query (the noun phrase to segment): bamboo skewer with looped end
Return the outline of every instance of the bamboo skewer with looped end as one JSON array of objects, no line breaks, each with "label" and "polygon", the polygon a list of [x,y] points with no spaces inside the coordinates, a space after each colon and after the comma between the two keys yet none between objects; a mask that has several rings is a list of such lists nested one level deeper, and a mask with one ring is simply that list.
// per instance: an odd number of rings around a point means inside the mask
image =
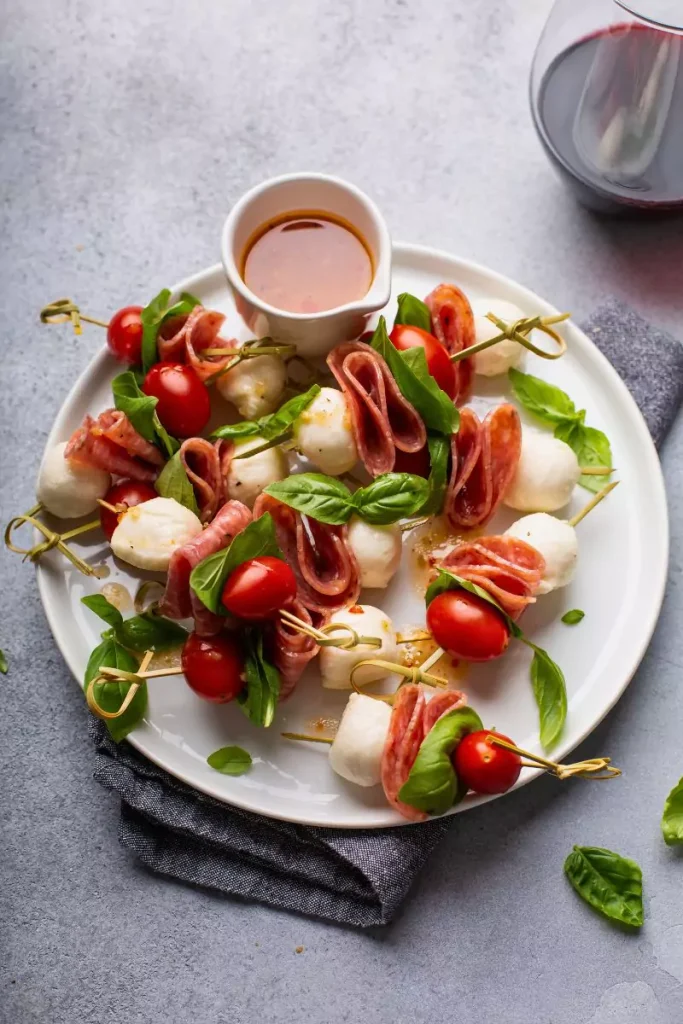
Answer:
[{"label": "bamboo skewer with looped end", "polygon": [[600,781],[617,777],[622,774],[621,769],[611,765],[611,761],[609,757],[594,758],[571,764],[565,765],[553,762],[539,755],[531,753],[519,747],[496,735],[488,735],[485,741],[517,754],[521,757],[526,758],[529,763],[522,762],[522,767],[533,768],[541,767],[545,771],[562,781],[568,778],[577,777]]},{"label": "bamboo skewer with looped end", "polygon": [[[100,526],[99,519],[88,523],[61,534],[52,530],[40,521],[37,517],[43,509],[42,503],[38,503],[24,514],[12,518],[5,528],[4,541],[6,546],[10,551],[24,555],[24,560],[28,559],[33,562],[37,562],[42,555],[55,548],[61,552],[82,574],[89,576],[100,577],[102,571],[95,567],[90,566],[71,549],[66,542],[77,536]],[[20,548],[13,543],[12,538],[14,531],[26,524],[30,524],[42,534],[45,540],[28,549]]]},{"label": "bamboo skewer with looped end", "polygon": [[[280,615],[283,623],[295,631],[306,635],[316,640],[317,644],[322,647],[333,647],[345,650],[349,650],[360,645],[368,646],[372,648],[381,647],[382,642],[379,638],[359,635],[351,626],[343,623],[331,623],[318,629],[302,620],[286,609],[280,609]],[[334,638],[328,634],[341,631],[349,634],[348,638]]]},{"label": "bamboo skewer with looped end", "polygon": [[82,313],[77,305],[71,299],[63,298],[54,301],[42,308],[39,315],[42,323],[49,324],[59,324],[71,322],[76,335],[82,335],[81,320],[107,329],[109,326],[108,322],[88,316]]},{"label": "bamboo skewer with looped end", "polygon": [[[88,684],[85,691],[86,702],[94,715],[102,719],[112,720],[121,717],[129,707],[141,686],[149,679],[180,675],[182,670],[180,666],[151,670],[147,668],[155,652],[148,650],[144,655],[137,671],[133,672],[107,666],[101,666],[97,674]],[[115,712],[106,711],[97,702],[94,695],[95,684],[108,682],[130,682],[131,684],[121,705]]]},{"label": "bamboo skewer with looped end", "polygon": [[[566,321],[572,315],[568,313],[545,317],[539,315],[529,318],[522,318],[510,324],[505,322],[494,314],[490,312],[485,316],[498,328],[501,333],[490,339],[470,346],[450,356],[450,361],[456,363],[497,344],[506,339],[515,341],[531,352],[542,358],[552,360],[560,358],[566,352],[567,344],[560,334],[552,329],[552,325]],[[535,328],[550,337],[556,342],[559,349],[555,352],[550,352],[535,345],[526,336]]]},{"label": "bamboo skewer with looped end", "polygon": [[224,346],[209,347],[197,353],[198,357],[210,363],[209,357],[224,356],[232,355],[234,358],[224,367],[217,371],[206,379],[205,384],[213,383],[243,361],[268,355],[276,355],[284,360],[288,357],[293,357],[297,351],[296,346],[292,344],[274,344],[270,338],[248,340],[239,348]]}]

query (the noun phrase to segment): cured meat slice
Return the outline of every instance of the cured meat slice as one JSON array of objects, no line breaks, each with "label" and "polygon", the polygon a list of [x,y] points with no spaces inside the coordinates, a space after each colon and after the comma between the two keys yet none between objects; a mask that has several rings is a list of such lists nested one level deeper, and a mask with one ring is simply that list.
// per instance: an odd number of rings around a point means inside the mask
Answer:
[{"label": "cured meat slice", "polygon": [[398,793],[407,779],[424,737],[424,727],[423,718],[426,701],[421,688],[413,683],[400,688],[395,698],[381,762],[381,781],[388,802],[407,819],[415,821],[423,821],[428,818],[425,813],[405,804],[398,799]]},{"label": "cured meat slice", "polygon": [[168,318],[160,327],[157,337],[157,348],[160,361],[185,362],[185,351],[186,333],[185,328],[190,315],[181,315]]},{"label": "cured meat slice", "polygon": [[360,456],[370,474],[374,477],[393,470],[397,451],[412,453],[424,448],[427,436],[424,423],[415,409],[403,396],[385,360],[370,345],[358,341],[341,344],[332,350],[327,357],[328,365],[343,391],[350,410],[355,441]]},{"label": "cured meat slice", "polygon": [[190,588],[190,575],[193,568],[208,556],[226,547],[253,519],[248,507],[237,501],[228,501],[219,511],[213,521],[196,537],[174,552],[170,561],[166,589],[159,608],[161,614],[172,619],[181,619],[193,615],[195,619],[195,630],[200,636],[212,635],[220,631],[225,622],[224,618],[216,615],[207,609]]},{"label": "cured meat slice", "polygon": [[463,692],[456,690],[444,690],[433,696],[426,704],[423,717],[423,734],[425,738],[434,725],[447,713],[452,710],[467,705],[467,697]]},{"label": "cured meat slice", "polygon": [[482,423],[471,408],[461,409],[459,431],[451,437],[452,468],[445,508],[446,516],[454,526],[467,529],[483,525],[493,514],[503,498],[516,470],[521,450],[521,422],[515,407],[506,403],[492,410]]},{"label": "cured meat slice", "polygon": [[145,482],[154,482],[164,460],[158,449],[147,441],[135,430],[125,414],[114,409],[104,411],[96,420],[87,415],[81,426],[74,432],[65,449],[65,458],[100,468],[114,475]]},{"label": "cured meat slice", "polygon": [[180,458],[185,468],[188,478],[194,489],[200,511],[200,520],[206,524],[212,520],[225,499],[225,488],[221,462],[221,442],[212,443],[204,438],[196,437],[185,440],[180,449]]},{"label": "cured meat slice", "polygon": [[[319,652],[320,648],[314,639],[304,634],[298,633],[283,621],[278,620],[274,625],[271,640],[272,657],[281,677],[280,699],[286,699],[293,691],[306,666]],[[292,613],[308,624],[313,625],[311,616],[306,608],[299,600],[295,600],[289,607]]]},{"label": "cured meat slice", "polygon": [[222,356],[201,356],[203,349],[218,347],[225,348],[236,348],[236,342],[219,338],[219,332],[225,320],[225,316],[217,311],[208,310],[200,305],[194,308],[189,315],[170,318],[161,326],[158,337],[158,350],[160,359],[164,361],[178,361],[190,364],[203,382],[226,367],[233,357],[230,353]]},{"label": "cured meat slice", "polygon": [[347,542],[347,527],[323,524],[297,512],[266,493],[257,498],[254,508],[255,519],[267,511],[273,517],[278,544],[297,577],[299,602],[310,612],[325,615],[355,603],[360,593],[360,573],[355,557]]},{"label": "cured meat slice", "polygon": [[[453,355],[473,345],[475,341],[474,317],[470,304],[466,296],[457,286],[450,284],[440,284],[424,299],[431,315],[433,333],[446,348]],[[463,400],[470,386],[472,374],[472,365],[470,359],[464,359],[454,364],[456,389],[454,399],[456,403]]]},{"label": "cured meat slice", "polygon": [[443,568],[451,570],[461,577],[481,587],[495,599],[511,618],[516,620],[528,605],[535,601],[534,594],[543,576],[545,569],[545,560],[537,550],[523,540],[506,535],[479,538],[472,542],[462,542],[451,551],[442,563]]}]

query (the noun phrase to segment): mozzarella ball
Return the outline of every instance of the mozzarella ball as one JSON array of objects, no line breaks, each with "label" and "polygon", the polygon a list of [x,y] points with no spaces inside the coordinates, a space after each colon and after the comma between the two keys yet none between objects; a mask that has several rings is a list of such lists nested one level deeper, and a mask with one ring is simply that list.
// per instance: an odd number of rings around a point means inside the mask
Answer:
[{"label": "mozzarella ball", "polygon": [[302,413],[295,424],[294,437],[296,446],[317,468],[327,475],[339,475],[350,470],[356,463],[358,455],[352,428],[351,419],[345,397],[341,391],[328,387],[323,387],[320,392]]},{"label": "mozzarella ball", "polygon": [[[323,687],[330,689],[351,689],[350,676],[352,670],[358,662],[371,658],[377,658],[392,662],[398,661],[398,650],[395,632],[391,621],[382,610],[370,605],[356,605],[342,610],[332,615],[332,622],[349,625],[360,635],[381,639],[381,647],[373,647],[362,644],[348,650],[331,647],[322,647],[319,658],[319,664]],[[384,678],[389,674],[385,669],[375,666],[364,666],[354,675],[354,681],[361,686]],[[350,635],[345,632],[339,631],[335,636],[344,639]]]},{"label": "mozzarella ball", "polygon": [[578,544],[576,531],[572,525],[566,521],[542,512],[526,516],[512,524],[506,533],[523,540],[537,550],[545,560],[545,569],[543,578],[536,591],[540,596],[569,584],[574,577],[578,558]]},{"label": "mozzarella ball", "polygon": [[194,513],[173,499],[157,497],[127,510],[121,517],[111,539],[111,547],[117,557],[138,568],[153,571],[167,571],[172,553],[202,532],[202,524]]},{"label": "mozzarella ball", "polygon": [[286,382],[286,367],[284,361],[277,355],[264,355],[245,360],[217,379],[216,386],[219,392],[225,399],[233,404],[244,419],[255,419],[273,412],[279,407]]},{"label": "mozzarella ball", "polygon": [[503,498],[504,505],[522,511],[535,511],[552,512],[566,505],[581,475],[581,470],[576,455],[567,444],[549,434],[524,428],[522,434],[521,454],[515,474]]},{"label": "mozzarella ball", "polygon": [[97,500],[104,497],[111,485],[111,477],[106,471],[64,458],[67,443],[63,442],[48,450],[45,454],[39,472],[37,487],[37,497],[48,512],[59,518],[78,518],[91,513],[97,509]]},{"label": "mozzarella ball", "polygon": [[[504,339],[495,345],[472,356],[474,373],[490,377],[506,373],[510,368],[519,366],[524,354],[524,349],[518,342],[508,339]],[[473,303],[475,334],[475,343],[487,341],[501,333],[498,327],[487,318],[486,314],[491,312],[507,323],[515,322],[526,315],[519,307],[505,300],[497,299],[483,299]]]},{"label": "mozzarella ball", "polygon": [[[239,500],[251,509],[257,498],[269,484],[285,479],[289,474],[289,467],[287,459],[281,447],[277,446],[247,458],[232,458],[227,475],[227,488],[229,498]],[[235,454],[239,454],[259,447],[266,443],[263,437],[254,437],[238,445]]]},{"label": "mozzarella ball", "polygon": [[361,588],[385,588],[399,567],[402,553],[402,532],[399,524],[383,525],[372,525],[354,515],[349,525],[347,540],[359,564]]},{"label": "mozzarella ball", "polygon": [[353,692],[350,696],[340,722],[334,741],[329,750],[330,765],[336,773],[350,782],[366,787],[377,785],[381,780],[381,761],[392,712],[391,706],[383,701]]}]

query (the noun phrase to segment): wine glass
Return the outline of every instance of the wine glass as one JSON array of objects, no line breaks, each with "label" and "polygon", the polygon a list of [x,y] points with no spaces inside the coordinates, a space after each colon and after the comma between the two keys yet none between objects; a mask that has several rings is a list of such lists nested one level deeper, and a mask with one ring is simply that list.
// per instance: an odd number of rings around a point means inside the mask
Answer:
[{"label": "wine glass", "polygon": [[535,125],[545,150],[582,203],[604,213],[683,212],[683,4],[674,0],[556,0],[536,51],[531,71],[530,100]]}]

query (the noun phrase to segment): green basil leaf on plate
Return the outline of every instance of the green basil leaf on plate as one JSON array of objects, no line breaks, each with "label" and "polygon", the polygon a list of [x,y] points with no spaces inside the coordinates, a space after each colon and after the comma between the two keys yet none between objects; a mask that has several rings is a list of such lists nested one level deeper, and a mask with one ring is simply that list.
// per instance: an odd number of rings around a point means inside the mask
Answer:
[{"label": "green basil leaf on plate", "polygon": [[[581,422],[558,424],[554,432],[555,436],[569,445],[575,453],[581,467],[603,466],[612,467],[612,455],[610,443],[605,434],[596,428],[588,427]],[[590,475],[582,474],[578,483],[586,489],[595,493],[603,489],[610,482],[610,475]]]},{"label": "green basil leaf on plate", "polygon": [[277,543],[273,521],[270,513],[265,513],[242,530],[227,547],[207,557],[192,570],[190,577],[190,586],[197,596],[208,609],[217,614],[226,614],[221,602],[222,590],[230,574],[245,561],[265,555],[269,555],[283,559],[283,555]]},{"label": "green basil leaf on plate", "polygon": [[165,320],[175,316],[188,315],[195,306],[200,305],[200,300],[188,293],[182,293],[180,298],[176,303],[169,307],[168,302],[172,293],[168,289],[164,289],[141,311],[141,319],[143,326],[142,353],[142,368],[145,374],[158,361],[157,339],[160,327]]},{"label": "green basil leaf on plate", "polygon": [[158,444],[169,458],[179,449],[179,444],[175,438],[171,437],[161,423],[155,409],[159,400],[155,397],[146,395],[142,392],[135,374],[131,371],[125,371],[112,380],[112,390],[116,408],[126,415],[137,432],[150,443]]},{"label": "green basil leaf on plate", "polygon": [[429,492],[427,500],[424,505],[419,511],[421,515],[439,515],[443,510],[448,484],[448,471],[451,446],[449,438],[443,435],[430,433],[428,437],[428,444],[430,459],[430,475],[428,480]]},{"label": "green basil leaf on plate", "polygon": [[5,652],[0,648],[0,673],[6,675],[8,671],[8,661]]},{"label": "green basil leaf on plate", "polygon": [[387,525],[413,515],[421,509],[429,495],[429,483],[421,477],[412,474],[390,472],[377,477],[372,483],[357,490],[353,495],[353,501],[360,517],[369,523],[376,525]]},{"label": "green basil leaf on plate", "polygon": [[666,800],[662,817],[661,826],[664,839],[667,845],[678,845],[683,844],[683,777],[669,794]]},{"label": "green basil leaf on plate", "polygon": [[305,409],[321,391],[320,385],[315,384],[304,393],[293,397],[287,401],[274,413],[261,417],[255,421],[243,421],[233,424],[226,424],[212,433],[212,438],[239,439],[246,439],[253,436],[260,436],[266,441],[272,441],[287,435],[296,420]]},{"label": "green basil leaf on plate", "polygon": [[561,621],[565,624],[570,625],[574,625],[580,623],[585,616],[585,612],[579,609],[573,609],[568,611],[561,617]]},{"label": "green basil leaf on plate", "polygon": [[220,439],[236,440],[238,439],[242,440],[247,439],[253,436],[258,436],[260,432],[259,427],[259,423],[255,421],[242,421],[232,424],[226,424],[217,429],[211,434],[211,438]]},{"label": "green basil leaf on plate", "polygon": [[116,631],[116,638],[126,647],[136,651],[143,652],[149,650],[158,651],[174,647],[184,643],[188,636],[188,632],[174,621],[150,612],[146,612],[123,621]]},{"label": "green basil leaf on plate", "polygon": [[159,495],[175,500],[199,517],[199,509],[194,491],[178,451],[169,459],[156,480],[155,487]]},{"label": "green basil leaf on plate", "polygon": [[408,325],[417,327],[431,334],[431,315],[428,307],[423,301],[409,293],[402,293],[397,297],[398,308],[394,323],[396,325]]},{"label": "green basil leaf on plate", "polygon": [[427,428],[449,436],[459,428],[459,413],[452,400],[440,388],[428,370],[424,350],[420,348],[413,348],[400,353],[391,342],[387,333],[385,317],[381,317],[370,344],[385,360],[402,394],[413,406],[423,420]]},{"label": "green basil leaf on plate", "polygon": [[224,775],[239,776],[245,774],[252,764],[252,759],[249,753],[239,746],[226,746],[215,751],[207,757],[208,765]]},{"label": "green basil leaf on plate", "polygon": [[458,799],[463,797],[465,792],[459,791],[458,780],[451,759],[451,754],[462,738],[469,733],[483,729],[481,719],[472,708],[466,706],[449,711],[438,720],[422,742],[408,777],[398,793],[399,800],[430,815],[439,815],[449,810]]},{"label": "green basil leaf on plate", "polygon": [[[113,638],[109,637],[104,639],[91,653],[86,670],[84,682],[86,688],[90,681],[97,676],[102,666],[117,668],[130,672],[136,672],[138,668],[138,660]],[[142,720],[147,709],[147,685],[143,684],[138,689],[130,705],[120,718],[104,720],[108,731],[114,741],[119,742],[127,736]],[[118,710],[125,699],[132,684],[128,681],[112,681],[95,683],[94,694],[96,702],[106,711],[113,712]]]},{"label": "green basil leaf on plate", "polygon": [[90,610],[116,630],[123,624],[123,617],[120,611],[101,594],[95,594],[86,596],[81,598],[81,602]]},{"label": "green basil leaf on plate", "polygon": [[571,398],[559,388],[537,377],[514,368],[509,368],[508,375],[515,397],[526,410],[548,425],[554,426],[568,421],[574,423],[580,417]]},{"label": "green basil leaf on plate", "polygon": [[276,710],[280,689],[280,675],[276,668],[265,656],[263,646],[263,632],[259,629],[246,629],[243,634],[246,651],[245,667],[246,687],[237,698],[240,708],[253,724],[266,728],[272,724]]},{"label": "green basil leaf on plate", "polygon": [[644,919],[642,893],[642,873],[640,867],[632,860],[604,848],[575,846],[564,863],[564,871],[573,888],[583,899],[604,916],[633,927],[641,927]]},{"label": "green basil leaf on plate", "polygon": [[289,476],[284,480],[273,483],[266,488],[265,492],[298,511],[321,522],[333,525],[343,525],[349,520],[355,509],[354,497],[347,486],[336,478],[318,473],[303,473]]},{"label": "green basil leaf on plate", "polygon": [[541,744],[546,751],[552,748],[560,737],[566,720],[567,710],[567,698],[565,677],[560,668],[546,651],[532,643],[524,637],[522,641],[534,651],[530,671],[533,690],[539,711]]}]

